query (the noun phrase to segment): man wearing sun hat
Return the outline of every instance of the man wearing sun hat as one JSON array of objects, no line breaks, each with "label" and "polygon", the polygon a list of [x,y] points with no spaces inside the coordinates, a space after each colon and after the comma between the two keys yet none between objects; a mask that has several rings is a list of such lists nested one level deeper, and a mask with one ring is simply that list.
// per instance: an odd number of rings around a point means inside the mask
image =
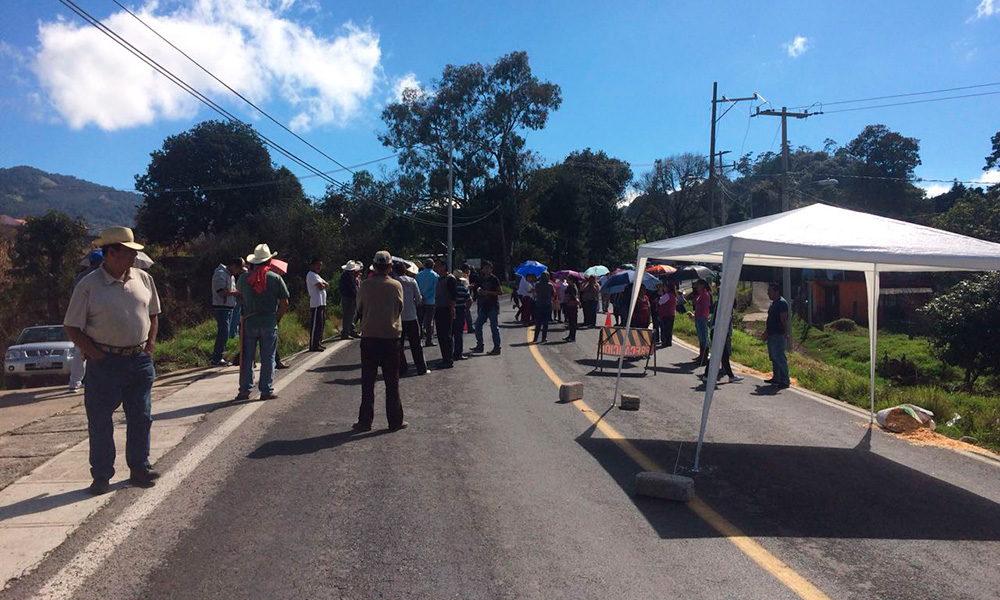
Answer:
[{"label": "man wearing sun hat", "polygon": [[151,417],[150,393],[155,374],[152,357],[156,342],[160,304],[153,278],[147,272],[133,267],[138,251],[144,247],[135,242],[132,230],[125,227],[111,227],[103,230],[94,244],[102,249],[103,261],[100,267],[81,279],[74,289],[64,320],[64,326],[69,337],[88,360],[85,382],[84,401],[88,422],[91,473],[93,481],[89,489],[95,495],[109,492],[109,481],[114,475],[115,452],[113,414],[122,405],[127,420],[126,461],[130,471],[129,482],[138,487],[152,487],[159,475],[149,464]]},{"label": "man wearing sun hat", "polygon": [[278,337],[278,324],[288,308],[289,293],[283,278],[271,269],[271,259],[277,256],[277,252],[272,253],[268,245],[263,243],[256,246],[253,253],[245,258],[250,265],[249,273],[241,275],[236,286],[241,295],[244,307],[240,364],[239,392],[235,400],[248,400],[253,384],[253,368],[257,347],[260,346],[260,369],[258,386],[263,400],[276,398],[273,389],[273,380]]},{"label": "man wearing sun hat", "polygon": [[357,305],[357,295],[359,286],[358,279],[358,273],[364,266],[358,261],[350,260],[341,267],[343,272],[339,280],[338,289],[340,294],[342,307],[342,319],[341,338],[346,339],[359,337],[354,327]]}]

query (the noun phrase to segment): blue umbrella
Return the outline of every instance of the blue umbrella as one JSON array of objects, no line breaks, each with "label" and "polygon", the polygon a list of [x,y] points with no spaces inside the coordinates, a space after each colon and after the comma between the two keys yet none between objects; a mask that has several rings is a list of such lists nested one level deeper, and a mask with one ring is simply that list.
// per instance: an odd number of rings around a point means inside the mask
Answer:
[{"label": "blue umbrella", "polygon": [[610,271],[606,266],[600,265],[595,265],[590,267],[582,274],[587,277],[592,276],[601,277],[609,273]]},{"label": "blue umbrella", "polygon": [[[602,294],[613,294],[622,292],[629,285],[634,283],[636,275],[635,270],[628,270],[616,273],[612,275],[605,281],[600,290]],[[649,290],[655,290],[660,283],[658,279],[649,273],[643,273],[642,281],[642,285]]]},{"label": "blue umbrella", "polygon": [[530,260],[519,265],[515,271],[516,274],[523,276],[532,275],[538,277],[547,270],[547,266],[536,261]]}]

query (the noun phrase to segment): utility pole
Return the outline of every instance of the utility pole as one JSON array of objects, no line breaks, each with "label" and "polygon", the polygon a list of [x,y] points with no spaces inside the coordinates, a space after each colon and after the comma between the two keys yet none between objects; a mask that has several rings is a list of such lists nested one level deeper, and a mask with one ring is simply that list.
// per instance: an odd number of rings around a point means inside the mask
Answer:
[{"label": "utility pole", "polygon": [[[805,112],[788,112],[787,107],[782,107],[780,111],[770,110],[761,111],[759,108],[753,116],[781,116],[782,144],[782,187],[781,194],[782,212],[787,212],[790,208],[788,172],[789,166],[789,151],[787,137],[787,117],[802,119],[812,116],[813,113]],[[783,267],[782,272],[782,287],[791,310],[792,304],[792,293],[789,267]]]},{"label": "utility pole", "polygon": [[[725,167],[723,161],[723,155],[732,152],[728,150],[716,152],[716,156],[718,157],[718,165],[720,184],[721,186],[721,179],[724,174]],[[720,225],[725,225],[727,222],[727,213],[725,197],[724,195],[720,197]]]},{"label": "utility pole", "polygon": [[711,126],[708,181],[709,201],[709,224],[710,228],[715,226],[715,221],[714,214],[716,201],[715,198],[715,186],[716,128],[717,122],[722,117],[717,117],[717,104],[722,103],[731,103],[730,109],[738,102],[755,100],[759,97],[755,92],[752,97],[736,98],[730,99],[724,95],[720,100],[717,96],[717,82],[713,82],[713,88],[711,118]]},{"label": "utility pole", "polygon": [[454,192],[453,169],[453,157],[454,143],[449,144],[449,164],[448,181],[449,187],[448,210],[448,216],[447,220],[448,226],[447,236],[448,256],[447,261],[449,274],[453,269],[453,200]]}]

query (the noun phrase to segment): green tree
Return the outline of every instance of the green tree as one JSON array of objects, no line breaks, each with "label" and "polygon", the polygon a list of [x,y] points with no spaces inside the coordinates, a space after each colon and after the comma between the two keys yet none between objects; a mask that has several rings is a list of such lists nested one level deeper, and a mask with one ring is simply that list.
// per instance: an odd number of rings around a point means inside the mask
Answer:
[{"label": "green tree", "polygon": [[946,212],[934,218],[933,225],[938,228],[989,241],[1000,243],[1000,186],[994,186],[985,191],[980,188],[967,188],[956,183],[948,194],[961,191],[961,195],[956,199],[952,199],[952,205]]},{"label": "green tree", "polygon": [[675,237],[708,227],[703,181],[707,173],[708,167],[706,159],[698,155],[687,153],[655,161],[652,171],[645,173],[638,182],[639,195],[628,208],[627,214],[636,224],[645,237],[654,239]]},{"label": "green tree", "polygon": [[984,170],[989,170],[995,168],[1000,167],[1000,130],[991,137],[992,151],[985,159],[985,166]]},{"label": "green tree", "polygon": [[853,205],[865,211],[892,217],[904,217],[919,213],[928,207],[923,200],[923,192],[911,184],[915,168],[921,164],[919,153],[919,140],[901,135],[880,124],[868,126],[841,151],[857,163],[857,178],[851,185],[850,199]]},{"label": "green tree", "polygon": [[[533,162],[531,153],[526,149],[525,131],[543,129],[551,111],[557,110],[562,101],[559,85],[540,80],[532,73],[526,52],[512,52],[487,65],[476,63],[460,66],[448,65],[430,90],[410,89],[405,91],[401,100],[386,107],[381,117],[387,128],[378,138],[384,145],[400,152],[400,163],[405,173],[422,173],[428,183],[428,197],[447,198],[447,176],[449,160],[452,156],[457,201],[460,206],[470,206],[477,197],[490,196],[501,208],[495,223],[499,227],[500,247],[494,247],[490,253],[501,260],[502,269],[510,259],[509,233],[517,221],[519,212],[518,201],[526,190],[526,180]],[[440,208],[442,202],[430,203]]]},{"label": "green tree", "polygon": [[50,211],[41,217],[29,217],[25,225],[18,230],[14,245],[14,269],[20,290],[20,301],[18,309],[36,320],[43,320],[49,323],[61,323],[71,292],[71,284],[79,259],[86,245],[87,229],[82,219],[72,219],[63,213]]},{"label": "green tree", "polygon": [[971,391],[978,378],[984,375],[1000,373],[1000,345],[994,343],[1000,334],[1000,273],[991,272],[975,276],[959,283],[948,292],[934,299],[920,310],[928,322],[935,349],[943,360],[965,370],[964,385],[966,390]]},{"label": "green tree", "polygon": [[153,152],[146,173],[136,177],[136,189],[145,195],[136,219],[140,234],[151,243],[174,245],[190,241],[201,235],[223,233],[247,216],[279,203],[304,201],[301,185],[289,170],[273,168],[270,156],[261,139],[250,126],[234,122],[206,121],[185,132],[166,138],[161,149]]}]

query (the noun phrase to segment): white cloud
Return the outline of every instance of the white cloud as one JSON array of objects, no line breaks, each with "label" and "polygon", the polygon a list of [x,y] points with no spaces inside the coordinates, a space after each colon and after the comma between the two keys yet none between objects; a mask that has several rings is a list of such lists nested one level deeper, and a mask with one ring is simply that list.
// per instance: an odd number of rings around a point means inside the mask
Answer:
[{"label": "white cloud", "polygon": [[798,34],[791,42],[788,42],[783,45],[789,57],[793,58],[797,58],[803,54],[809,49],[810,41],[809,39]]},{"label": "white cloud", "polygon": [[[379,80],[381,53],[379,38],[372,30],[347,23],[333,36],[324,37],[284,16],[296,0],[193,0],[168,13],[154,0],[134,11],[152,27],[245,96],[258,103],[281,98],[291,110],[290,125],[301,132],[322,125],[343,125],[357,115]],[[59,20],[39,24],[39,43],[33,68],[49,101],[74,130],[93,124],[106,131],[149,124],[158,119],[192,119],[200,106],[199,102],[88,24]],[[106,25],[188,83],[224,106],[233,106],[230,93],[124,12],[117,12],[103,20]],[[299,2],[305,10],[311,3]]]},{"label": "white cloud", "polygon": [[397,79],[393,87],[391,101],[396,102],[400,101],[402,99],[403,93],[406,89],[413,88],[420,89],[421,85],[415,74],[411,72]]},{"label": "white cloud", "polygon": [[977,7],[975,15],[970,19],[972,20],[991,17],[996,14],[1000,14],[1000,7],[996,7],[994,0],[982,0]]},{"label": "white cloud", "polygon": [[922,186],[925,192],[926,198],[932,198],[948,192],[953,186],[949,184],[934,183]]},{"label": "white cloud", "polygon": [[989,185],[1000,184],[1000,170],[991,170],[985,172],[982,177],[977,180],[978,183],[989,186]]}]

